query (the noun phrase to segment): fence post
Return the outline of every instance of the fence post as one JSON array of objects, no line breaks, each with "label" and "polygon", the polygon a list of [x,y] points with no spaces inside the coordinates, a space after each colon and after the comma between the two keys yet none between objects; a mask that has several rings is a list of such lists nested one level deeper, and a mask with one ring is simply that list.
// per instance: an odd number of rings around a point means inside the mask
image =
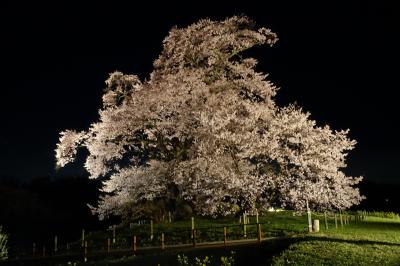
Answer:
[{"label": "fence post", "polygon": [[42,256],[45,257],[46,255],[46,249],[45,245],[43,245],[42,252]]},{"label": "fence post", "polygon": [[34,241],[32,248],[32,255],[35,256],[36,250],[36,244]]},{"label": "fence post", "polygon": [[111,241],[109,237],[107,240],[107,252],[109,255],[111,248]]},{"label": "fence post", "polygon": [[172,221],[171,217],[171,213],[169,210],[168,215],[169,223],[173,222]]},{"label": "fence post", "polygon": [[161,249],[164,250],[165,249],[164,234],[163,232],[161,235]]},{"label": "fence post", "polygon": [[262,239],[262,235],[261,224],[257,223],[257,229],[258,235],[257,233],[258,239],[258,243],[261,244]]},{"label": "fence post", "polygon": [[56,253],[58,250],[58,241],[57,234],[54,239],[54,252]]},{"label": "fence post", "polygon": [[196,245],[196,229],[193,229],[192,232],[193,246],[194,248]]},{"label": "fence post", "polygon": [[135,256],[136,254],[137,246],[137,242],[136,235],[133,236],[132,251],[132,255]]},{"label": "fence post", "polygon": [[224,237],[224,246],[226,246],[227,240],[227,230],[226,225],[223,229]]},{"label": "fence post", "polygon": [[325,226],[326,231],[328,228],[327,214],[325,210],[324,214]]}]

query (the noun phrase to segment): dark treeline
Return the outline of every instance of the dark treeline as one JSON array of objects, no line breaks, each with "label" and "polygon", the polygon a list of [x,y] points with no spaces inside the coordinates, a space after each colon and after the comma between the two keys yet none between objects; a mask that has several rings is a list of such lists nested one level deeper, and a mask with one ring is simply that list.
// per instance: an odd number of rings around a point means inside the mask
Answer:
[{"label": "dark treeline", "polygon": [[55,235],[58,236],[60,243],[79,239],[81,228],[91,229],[95,229],[102,225],[98,221],[97,217],[92,215],[87,204],[95,204],[99,194],[100,181],[90,180],[86,177],[59,177],[55,178],[45,177],[38,177],[25,182],[15,178],[0,178],[0,223],[9,236],[9,246],[12,253],[13,247],[30,246],[34,242],[41,245],[51,242]]},{"label": "dark treeline", "polygon": [[[95,204],[99,196],[100,181],[91,180],[86,177],[59,177],[55,178],[42,177],[24,181],[14,178],[0,178],[0,223],[9,235],[9,245],[12,251],[13,247],[30,246],[34,241],[40,245],[51,242],[55,234],[62,243],[79,239],[82,228],[93,230],[106,227],[109,222],[100,223],[96,216],[92,215],[87,204]],[[360,186],[361,193],[367,197],[356,209],[372,211],[387,211],[400,213],[400,198],[397,194],[400,190],[400,185],[387,185],[368,182],[363,182]]]},{"label": "dark treeline", "polygon": [[366,199],[362,201],[360,205],[354,207],[354,209],[360,209],[370,211],[376,211],[395,212],[400,214],[400,198],[399,194],[400,190],[400,184],[380,184],[372,182],[364,181],[359,185],[359,187],[362,195],[366,196]]}]

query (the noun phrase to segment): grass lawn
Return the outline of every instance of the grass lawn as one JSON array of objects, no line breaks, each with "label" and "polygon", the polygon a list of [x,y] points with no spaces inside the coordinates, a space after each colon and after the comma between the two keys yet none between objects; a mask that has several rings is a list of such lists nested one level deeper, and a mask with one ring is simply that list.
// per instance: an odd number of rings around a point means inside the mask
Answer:
[{"label": "grass lawn", "polygon": [[320,233],[316,234],[306,235],[299,237],[285,250],[281,254],[274,257],[271,265],[387,265],[400,266],[400,220],[372,217],[368,217],[362,222],[348,225],[344,228],[324,230]]}]

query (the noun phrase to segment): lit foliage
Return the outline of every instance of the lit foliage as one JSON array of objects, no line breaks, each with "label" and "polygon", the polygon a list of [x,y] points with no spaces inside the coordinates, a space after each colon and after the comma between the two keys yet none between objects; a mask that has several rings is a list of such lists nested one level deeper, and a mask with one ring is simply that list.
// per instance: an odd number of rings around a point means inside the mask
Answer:
[{"label": "lit foliage", "polygon": [[162,53],[154,63],[154,69],[148,81],[142,82],[134,75],[126,75],[119,72],[112,73],[107,81],[99,121],[91,125],[88,131],[78,133],[70,130],[62,132],[56,151],[57,165],[62,166],[74,160],[78,147],[86,147],[89,153],[84,166],[92,178],[107,177],[103,189],[108,194],[100,199],[98,207],[94,209],[102,218],[109,214],[123,214],[126,206],[139,207],[142,203],[170,197],[180,198],[191,204],[197,213],[205,215],[226,215],[241,210],[252,211],[269,207],[276,204],[302,210],[307,200],[314,209],[347,208],[361,200],[358,190],[352,187],[362,179],[345,176],[341,170],[345,165],[346,152],[354,148],[355,141],[347,139],[347,131],[334,132],[328,127],[319,127],[299,108],[292,106],[281,108],[276,105],[273,99],[277,90],[265,74],[255,71],[257,61],[253,58],[243,58],[240,53],[256,45],[273,45],[278,37],[267,28],[255,29],[253,22],[246,17],[234,17],[219,22],[208,20],[202,20],[184,29],[173,28],[165,40]]},{"label": "lit foliage", "polygon": [[1,226],[0,227],[0,261],[5,260],[8,258],[8,253],[7,244],[8,238],[7,234],[4,233]]}]

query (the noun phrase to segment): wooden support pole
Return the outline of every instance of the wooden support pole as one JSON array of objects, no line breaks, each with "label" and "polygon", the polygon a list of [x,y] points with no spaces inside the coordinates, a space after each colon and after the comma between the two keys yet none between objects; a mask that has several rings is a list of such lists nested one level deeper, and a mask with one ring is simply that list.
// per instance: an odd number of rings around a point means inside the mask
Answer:
[{"label": "wooden support pole", "polygon": [[193,247],[197,246],[196,245],[196,229],[194,229],[193,228],[192,233]]},{"label": "wooden support pole", "polygon": [[82,239],[81,237],[82,241],[82,245],[81,243],[82,249],[84,247],[85,235],[85,231],[86,230],[82,229]]},{"label": "wooden support pole", "polygon": [[137,240],[136,235],[133,236],[132,251],[132,255],[134,256],[136,255],[137,247]]},{"label": "wooden support pole", "polygon": [[325,228],[327,231],[328,229],[328,227],[327,214],[325,210],[324,214]]},{"label": "wooden support pole", "polygon": [[257,233],[258,243],[261,244],[262,239],[262,235],[261,224],[257,223]]},{"label": "wooden support pole", "polygon": [[57,234],[54,239],[54,252],[57,253],[58,249],[58,241]]},{"label": "wooden support pole", "polygon": [[107,240],[107,253],[109,254],[111,250],[111,240],[109,237]]},{"label": "wooden support pole", "polygon": [[115,245],[116,241],[116,225],[113,225],[113,245]]},{"label": "wooden support pole", "polygon": [[335,212],[334,216],[335,224],[335,228],[338,229],[338,225],[337,216]]},{"label": "wooden support pole", "polygon": [[[192,232],[193,232],[194,228],[195,230],[194,217],[191,217],[191,228]],[[191,236],[192,240],[193,238],[193,233],[192,233]]]},{"label": "wooden support pole", "polygon": [[154,235],[153,224],[153,220],[151,220],[150,223],[150,240],[153,240],[154,236],[153,233]]},{"label": "wooden support pole", "polygon": [[256,210],[256,222],[258,225],[259,221],[259,217],[258,210]]},{"label": "wooden support pole", "polygon": [[161,235],[161,249],[164,250],[165,249],[164,234],[163,232]]},{"label": "wooden support pole", "polygon": [[85,240],[84,245],[84,262],[87,262],[88,249],[88,245],[87,240]]},{"label": "wooden support pole", "polygon": [[243,234],[244,238],[247,238],[247,234],[246,219],[246,213],[243,213]]},{"label": "wooden support pole", "polygon": [[342,228],[344,224],[343,223],[343,219],[341,211],[340,211],[339,215],[340,217],[340,222]]},{"label": "wooden support pole", "polygon": [[227,228],[225,227],[223,228],[224,240],[224,246],[226,246],[227,242]]},{"label": "wooden support pole", "polygon": [[169,210],[168,215],[169,223],[171,223],[172,222],[171,213]]},{"label": "wooden support pole", "polygon": [[312,222],[311,211],[309,207],[308,200],[306,202],[307,213],[308,219],[308,229],[311,234],[312,231]]}]

